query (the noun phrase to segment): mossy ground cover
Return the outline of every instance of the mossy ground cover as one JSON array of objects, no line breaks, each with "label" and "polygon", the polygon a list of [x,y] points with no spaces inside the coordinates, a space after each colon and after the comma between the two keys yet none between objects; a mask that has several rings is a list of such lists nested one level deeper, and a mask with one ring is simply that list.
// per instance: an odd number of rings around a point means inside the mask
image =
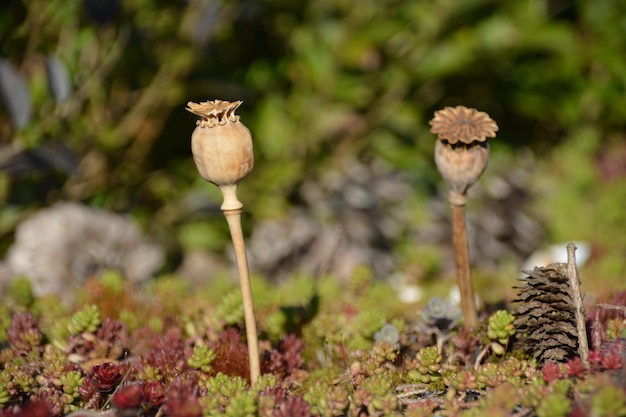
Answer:
[{"label": "mossy ground cover", "polygon": [[236,282],[218,278],[204,288],[191,288],[178,277],[162,277],[146,286],[134,287],[113,271],[90,280],[77,291],[74,303],[66,306],[53,297],[34,297],[26,280],[16,279],[3,297],[0,319],[0,416],[7,416],[146,416],[431,416],[626,416],[624,361],[626,346],[625,292],[619,292],[601,308],[589,305],[588,318],[592,347],[588,368],[573,354],[558,362],[539,362],[519,343],[514,321],[515,305],[504,302],[497,307],[482,306],[479,327],[470,331],[462,327],[458,307],[438,297],[412,304],[401,303],[389,284],[373,280],[369,269],[361,268],[345,283],[331,277],[296,277],[275,285],[257,277],[253,281],[260,337],[262,377],[250,387],[242,308]]}]

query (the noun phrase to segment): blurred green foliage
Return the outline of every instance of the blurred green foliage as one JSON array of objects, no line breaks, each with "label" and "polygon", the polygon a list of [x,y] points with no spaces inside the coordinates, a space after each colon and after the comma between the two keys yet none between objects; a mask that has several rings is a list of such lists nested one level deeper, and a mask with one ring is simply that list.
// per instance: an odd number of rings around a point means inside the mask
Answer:
[{"label": "blurred green foliage", "polygon": [[[279,215],[298,202],[297,191],[305,178],[315,178],[349,154],[364,160],[383,158],[394,168],[408,172],[419,196],[430,197],[441,182],[431,160],[433,140],[427,122],[442,106],[461,104],[488,112],[501,128],[493,147],[493,158],[528,147],[542,164],[535,182],[551,240],[588,239],[613,259],[600,264],[600,273],[624,277],[626,170],[626,155],[616,162],[618,168],[603,176],[597,157],[623,148],[626,110],[626,3],[617,1],[481,0],[362,0],[357,4],[349,0],[286,1],[282,0],[109,0],[9,0],[0,16],[0,57],[27,81],[30,103],[17,103],[7,93],[0,114],[0,232],[5,249],[16,224],[31,208],[69,199],[133,214],[170,250],[172,260],[189,248],[220,249],[228,233],[219,212],[219,192],[199,178],[190,157],[189,140],[196,120],[183,110],[187,100],[244,99],[241,116],[254,135],[256,162],[255,172],[241,184],[241,197],[249,214],[258,219]],[[33,113],[21,128],[12,117],[11,106]],[[62,100],[63,70],[68,74],[70,89]],[[14,84],[2,88],[14,94],[20,87]]]}]

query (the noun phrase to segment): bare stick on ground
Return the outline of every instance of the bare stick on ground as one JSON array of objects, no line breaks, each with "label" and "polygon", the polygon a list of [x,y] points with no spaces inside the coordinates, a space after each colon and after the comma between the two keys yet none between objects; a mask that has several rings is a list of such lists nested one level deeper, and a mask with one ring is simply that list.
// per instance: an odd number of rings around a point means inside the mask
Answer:
[{"label": "bare stick on ground", "polygon": [[580,275],[576,263],[576,259],[575,255],[576,247],[574,243],[567,244],[568,259],[567,268],[568,279],[570,284],[571,296],[574,302],[578,339],[578,350],[580,358],[585,367],[589,368],[589,348],[587,339],[586,322],[585,309],[583,305],[583,301],[580,288]]}]

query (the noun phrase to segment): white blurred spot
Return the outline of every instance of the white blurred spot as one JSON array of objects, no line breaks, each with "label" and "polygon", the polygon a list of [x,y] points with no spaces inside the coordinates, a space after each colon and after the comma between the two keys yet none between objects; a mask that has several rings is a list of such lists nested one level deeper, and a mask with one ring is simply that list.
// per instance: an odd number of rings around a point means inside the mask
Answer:
[{"label": "white blurred spot", "polygon": [[417,285],[413,284],[407,283],[404,275],[400,273],[396,273],[388,277],[388,281],[391,286],[395,291],[400,301],[407,303],[414,303],[420,300],[423,296],[423,292]]},{"label": "white blurred spot", "polygon": [[[533,253],[523,264],[520,271],[532,270],[536,267],[543,267],[553,263],[567,263],[567,247],[568,243],[557,243]],[[573,242],[576,246],[576,253],[575,251],[577,265],[579,268],[584,265],[589,258],[591,251],[590,245],[588,243],[577,241],[579,242]],[[524,276],[523,272],[520,274]]]}]

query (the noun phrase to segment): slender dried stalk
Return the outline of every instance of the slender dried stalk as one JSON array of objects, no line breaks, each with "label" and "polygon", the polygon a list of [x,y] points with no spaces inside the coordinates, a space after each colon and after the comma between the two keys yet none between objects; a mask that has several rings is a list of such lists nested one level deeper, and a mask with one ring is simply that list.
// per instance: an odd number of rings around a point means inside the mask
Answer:
[{"label": "slender dried stalk", "polygon": [[585,367],[589,368],[589,350],[587,338],[585,310],[583,303],[580,287],[580,278],[576,263],[576,259],[575,255],[576,247],[574,243],[567,244],[568,259],[567,268],[567,273],[570,286],[571,294],[574,303],[575,309],[576,324],[578,337],[578,352],[581,360]]},{"label": "slender dried stalk", "polygon": [[452,213],[453,225],[453,238],[457,276],[461,302],[461,306],[464,318],[464,324],[466,328],[474,328],[478,325],[477,310],[470,271],[469,254],[469,247],[467,233],[465,211],[465,205],[454,201],[451,195],[450,201]]},{"label": "slender dried stalk", "polygon": [[260,364],[257,332],[249,274],[248,265],[241,224],[241,210],[225,210],[224,214],[228,223],[229,228],[235,251],[236,259],[244,309],[244,315],[250,366],[250,377],[251,385],[254,385],[260,375]]},{"label": "slender dried stalk", "polygon": [[247,257],[243,233],[241,226],[241,204],[236,196],[237,185],[220,186],[224,199],[224,203],[222,209],[228,224],[235,252],[243,304],[244,310],[244,319],[246,331],[249,358],[250,378],[251,385],[254,385],[260,375],[260,361],[256,323],[253,302]]},{"label": "slender dried stalk", "polygon": [[235,113],[236,109],[241,105],[241,101],[231,102],[216,100],[197,103],[189,102],[187,110],[200,117],[192,135],[192,151],[195,163],[201,176],[206,180],[218,186],[223,196],[223,202],[220,208],[226,216],[235,251],[242,296],[249,357],[250,375],[251,384],[255,383],[260,375],[260,363],[257,333],[246,252],[241,225],[241,214],[242,204],[237,197],[237,184],[252,171],[254,164],[253,144],[250,132]]},{"label": "slender dried stalk", "polygon": [[462,106],[448,107],[435,113],[435,117],[429,122],[432,126],[431,131],[437,135],[438,139],[435,145],[435,161],[438,169],[444,178],[449,188],[449,200],[452,207],[453,223],[453,236],[458,283],[466,329],[476,327],[478,323],[477,312],[471,280],[469,264],[469,252],[465,216],[465,204],[467,200],[467,191],[473,186],[483,173],[487,165],[490,151],[487,138],[495,136],[499,126],[486,113]]}]

